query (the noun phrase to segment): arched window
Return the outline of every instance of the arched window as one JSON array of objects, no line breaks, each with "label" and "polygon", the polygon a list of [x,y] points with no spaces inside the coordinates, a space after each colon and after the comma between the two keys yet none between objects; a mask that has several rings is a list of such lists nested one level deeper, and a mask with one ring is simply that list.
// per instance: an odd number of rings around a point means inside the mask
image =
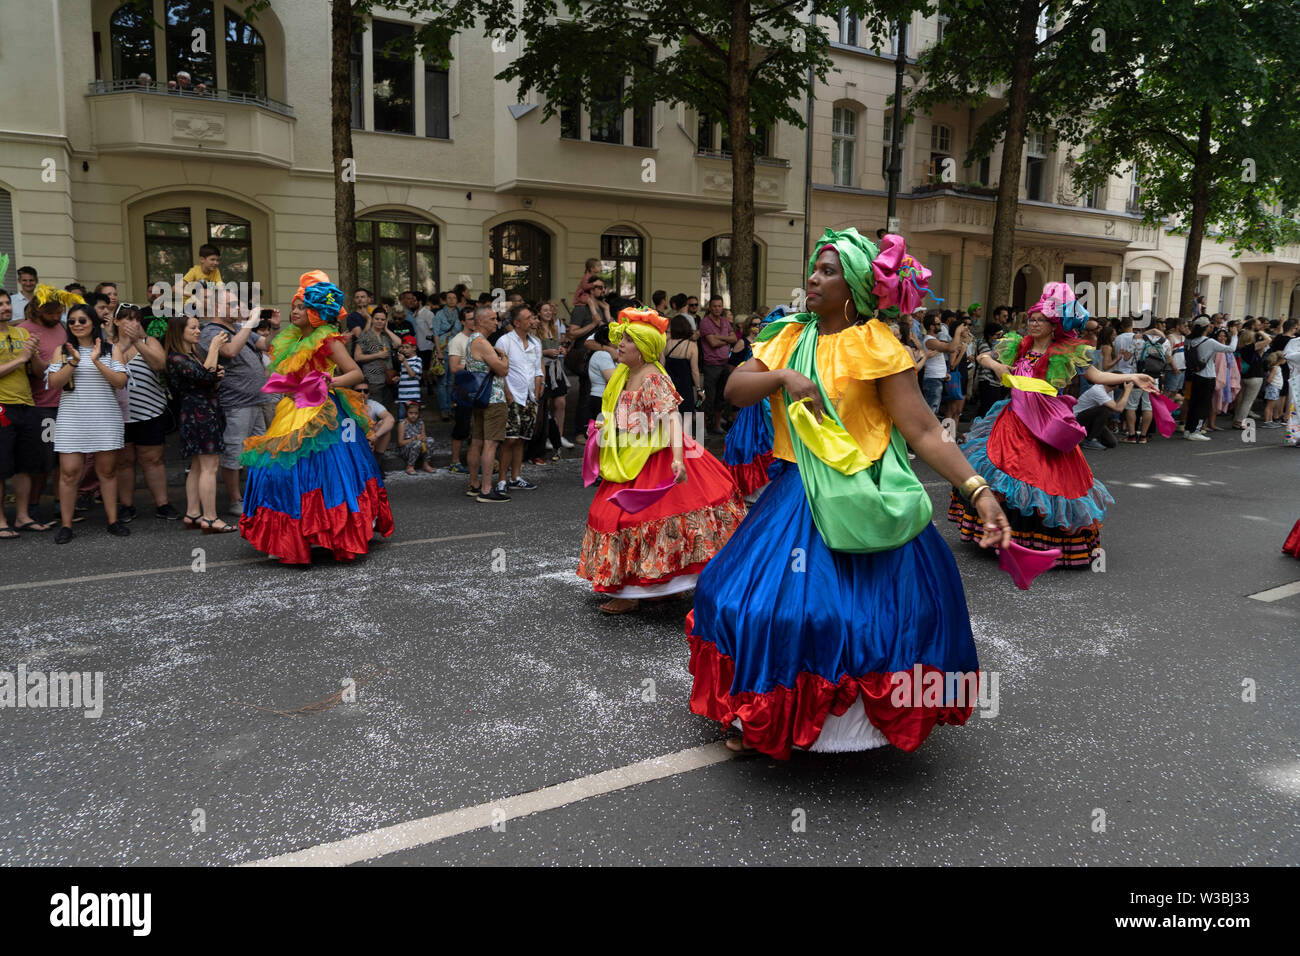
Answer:
[{"label": "arched window", "polygon": [[856,148],[857,113],[848,106],[836,106],[833,110],[832,133],[832,151],[831,155],[833,183],[840,186],[855,186],[855,166],[854,159]]},{"label": "arched window", "polygon": [[149,16],[128,5],[122,5],[110,17],[110,42],[113,78],[120,80],[134,80],[144,73],[153,77],[155,70],[155,59],[153,33]]},{"label": "arched window", "polygon": [[260,97],[266,96],[266,49],[261,34],[250,24],[227,7],[225,14],[226,89],[231,92],[248,94]]},{"label": "arched window", "polygon": [[601,235],[601,276],[605,279],[609,293],[627,299],[637,299],[644,302],[643,293],[643,240],[639,234],[627,227],[615,227]]},{"label": "arched window", "polygon": [[[216,81],[215,49],[218,38],[216,33],[213,0],[167,0],[165,7],[165,28],[168,76],[174,78],[179,71],[189,72],[194,86],[202,82],[212,86]],[[195,33],[202,29],[202,34]]]},{"label": "arched window", "polygon": [[216,246],[222,255],[218,266],[223,282],[253,282],[253,260],[252,225],[247,219],[217,208],[192,207],[187,205],[148,213],[144,219],[144,227],[147,282],[151,284],[158,281],[173,282],[197,262],[198,245],[208,243]]},{"label": "arched window", "polygon": [[190,221],[191,211],[189,207],[178,207],[156,212],[146,216],[144,222],[147,282],[151,285],[156,282],[172,283],[177,275],[184,275],[194,263]]},{"label": "arched window", "polygon": [[412,289],[431,294],[437,291],[438,263],[438,230],[436,225],[408,214],[386,212],[356,220],[358,254],[358,284],[371,290],[375,296],[398,297],[403,290]]},{"label": "arched window", "polygon": [[[723,235],[706,240],[702,245],[701,276],[701,306],[705,305],[710,297],[715,294],[721,296],[727,309],[731,307],[730,293],[731,289],[730,277],[732,264],[732,239],[730,235]],[[762,287],[759,270],[759,246],[756,241],[753,246],[753,271],[756,290]]]},{"label": "arched window", "polygon": [[493,288],[502,288],[508,293],[518,292],[528,303],[550,298],[550,237],[544,230],[527,221],[511,221],[494,227],[490,233],[490,268]]}]

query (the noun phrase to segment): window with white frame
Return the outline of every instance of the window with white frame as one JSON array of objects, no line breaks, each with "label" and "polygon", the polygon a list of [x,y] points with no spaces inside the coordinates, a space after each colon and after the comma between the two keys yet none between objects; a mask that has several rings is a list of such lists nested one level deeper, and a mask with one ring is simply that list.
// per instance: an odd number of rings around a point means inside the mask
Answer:
[{"label": "window with white frame", "polygon": [[[359,21],[353,32],[349,57],[353,128],[440,139],[450,139],[451,97],[451,78],[449,69],[409,52],[414,32],[412,24],[375,19],[367,27]],[[366,44],[371,52],[370,95],[366,96],[364,69]]]},{"label": "window with white frame", "polygon": [[1037,42],[1041,44],[1046,40],[1049,34],[1049,26],[1048,11],[1046,6],[1040,13],[1036,27],[1035,34]]},{"label": "window with white frame", "polygon": [[1043,201],[1045,188],[1046,146],[1046,138],[1044,133],[1031,130],[1026,136],[1027,150],[1025,185],[1027,200]]},{"label": "window with white frame", "polygon": [[951,149],[951,129],[945,124],[933,124],[931,128],[930,161],[929,175],[931,182],[937,182],[941,180],[945,160],[950,159]]},{"label": "window with white frame", "polygon": [[1230,277],[1221,278],[1220,287],[1219,303],[1217,311],[1227,314],[1233,309],[1233,294],[1234,280]]},{"label": "window with white frame", "polygon": [[844,45],[851,46],[858,46],[860,37],[859,20],[857,15],[849,12],[846,7],[840,9],[838,22],[839,34],[839,42]]},{"label": "window with white frame", "polygon": [[943,13],[943,3],[938,4],[937,22],[937,41],[942,42],[947,31],[951,18]]},{"label": "window with white frame", "polygon": [[856,150],[857,122],[857,114],[852,108],[845,106],[837,106],[833,108],[832,131],[832,153],[831,157],[833,184],[841,186],[854,186],[854,158]]},{"label": "window with white frame", "polygon": [[1135,165],[1130,171],[1129,189],[1126,207],[1129,212],[1136,212],[1140,211],[1141,188],[1139,182],[1139,168]]},{"label": "window with white frame", "polygon": [[1152,286],[1151,308],[1154,315],[1164,315],[1163,288],[1167,287],[1168,281],[1168,273],[1158,272],[1154,274]]},{"label": "window with white frame", "polygon": [[1255,307],[1259,289],[1260,279],[1248,279],[1245,307],[1246,314],[1251,315],[1255,314]]},{"label": "window with white frame", "polygon": [[[580,95],[576,93],[561,100],[557,113],[559,120],[558,132],[561,139],[577,140],[654,148],[655,103],[633,94],[631,106],[624,103],[628,88],[628,76],[611,76],[592,91],[590,108],[584,112]],[[648,46],[640,61],[632,64],[630,71],[635,90],[636,79],[643,71],[653,69],[657,50]],[[712,149],[717,147],[700,145],[700,149]]]}]

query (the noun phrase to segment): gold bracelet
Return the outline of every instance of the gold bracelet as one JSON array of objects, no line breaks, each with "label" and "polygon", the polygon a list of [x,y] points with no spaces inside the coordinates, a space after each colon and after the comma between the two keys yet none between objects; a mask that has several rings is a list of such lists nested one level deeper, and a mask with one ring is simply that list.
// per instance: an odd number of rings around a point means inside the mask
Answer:
[{"label": "gold bracelet", "polygon": [[987,482],[980,474],[974,474],[959,485],[957,489],[959,497],[968,502],[974,501],[972,497],[978,488],[989,486]]},{"label": "gold bracelet", "polygon": [[975,489],[968,502],[973,506],[977,505],[976,504],[980,493],[987,492],[992,493],[991,487],[986,483]]}]

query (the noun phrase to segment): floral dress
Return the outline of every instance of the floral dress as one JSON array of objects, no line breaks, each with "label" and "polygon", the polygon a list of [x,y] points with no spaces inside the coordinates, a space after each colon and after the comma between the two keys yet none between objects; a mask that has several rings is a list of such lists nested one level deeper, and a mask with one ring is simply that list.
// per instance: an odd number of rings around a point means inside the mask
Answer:
[{"label": "floral dress", "polygon": [[196,357],[172,351],[167,358],[166,374],[172,393],[178,397],[180,408],[179,428],[181,441],[181,456],[186,459],[198,455],[219,454],[222,450],[225,420],[218,401],[219,378],[216,369],[208,369]]}]

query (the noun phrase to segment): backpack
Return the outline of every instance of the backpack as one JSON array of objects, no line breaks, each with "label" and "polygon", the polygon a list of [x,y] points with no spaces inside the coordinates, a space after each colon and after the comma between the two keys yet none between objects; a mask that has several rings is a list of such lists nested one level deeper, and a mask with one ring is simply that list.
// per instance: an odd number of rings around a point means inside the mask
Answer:
[{"label": "backpack", "polygon": [[1168,360],[1160,342],[1144,336],[1142,341],[1143,343],[1138,353],[1137,362],[1138,370],[1154,378],[1159,378],[1164,372],[1168,364]]},{"label": "backpack", "polygon": [[1202,359],[1200,346],[1207,338],[1203,335],[1195,339],[1186,339],[1184,354],[1187,374],[1198,374],[1208,363],[1208,359]]}]

